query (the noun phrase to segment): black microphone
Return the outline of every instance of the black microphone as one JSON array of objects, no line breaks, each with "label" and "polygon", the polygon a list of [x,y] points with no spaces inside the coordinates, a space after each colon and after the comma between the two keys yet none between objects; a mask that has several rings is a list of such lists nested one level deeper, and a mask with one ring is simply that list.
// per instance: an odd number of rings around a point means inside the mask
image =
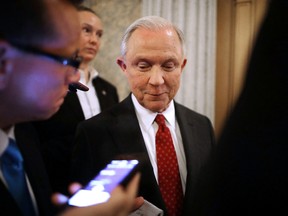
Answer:
[{"label": "black microphone", "polygon": [[77,89],[83,91],[88,91],[89,89],[88,87],[83,84],[79,82],[75,83],[73,83],[69,84],[68,88],[70,92],[77,92]]}]

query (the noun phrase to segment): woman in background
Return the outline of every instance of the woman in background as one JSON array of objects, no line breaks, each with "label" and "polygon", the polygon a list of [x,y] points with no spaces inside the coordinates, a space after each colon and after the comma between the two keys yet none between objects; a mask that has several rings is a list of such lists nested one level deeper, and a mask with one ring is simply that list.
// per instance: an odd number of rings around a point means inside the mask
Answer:
[{"label": "woman in background", "polygon": [[80,46],[78,55],[82,58],[82,62],[80,66],[81,77],[80,82],[81,82],[88,86],[90,90],[86,92],[81,91],[77,92],[78,97],[81,104],[85,119],[87,119],[97,114],[101,111],[109,107],[114,104],[119,102],[118,94],[115,87],[100,77],[98,72],[91,64],[93,60],[96,56],[98,52],[101,42],[101,38],[103,34],[103,28],[102,23],[100,19],[93,10],[84,6],[80,6],[78,9],[81,28],[81,33]]}]

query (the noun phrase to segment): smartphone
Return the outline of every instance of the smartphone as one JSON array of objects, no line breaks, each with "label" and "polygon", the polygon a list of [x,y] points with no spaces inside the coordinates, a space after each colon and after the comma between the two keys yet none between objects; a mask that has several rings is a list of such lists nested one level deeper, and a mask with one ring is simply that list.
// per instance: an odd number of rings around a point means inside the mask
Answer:
[{"label": "smartphone", "polygon": [[104,169],[100,171],[100,173],[91,180],[86,186],[75,193],[68,201],[68,205],[72,206],[83,207],[97,204],[105,202],[110,198],[110,193],[116,186],[120,184],[124,185],[127,184],[132,177],[136,172],[139,162],[138,160],[112,160]]}]

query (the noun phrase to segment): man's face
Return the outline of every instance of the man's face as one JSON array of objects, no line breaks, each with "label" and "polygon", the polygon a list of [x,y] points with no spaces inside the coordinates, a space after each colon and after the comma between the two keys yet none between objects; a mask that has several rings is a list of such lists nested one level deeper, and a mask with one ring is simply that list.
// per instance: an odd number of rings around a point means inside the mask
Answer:
[{"label": "man's face", "polygon": [[[2,86],[1,93],[5,94],[5,107],[11,107],[10,111],[14,114],[12,123],[48,118],[57,111],[63,102],[68,90],[68,85],[73,82],[77,82],[80,76],[73,67],[62,64],[54,59],[44,55],[35,54],[12,45],[7,45],[6,54],[7,58],[5,70],[7,73],[7,83]],[[64,4],[59,0],[57,5],[52,5],[56,7],[51,7],[51,12],[52,18],[55,22],[55,26],[59,32],[59,36],[54,40],[50,42],[46,42],[36,48],[47,53],[63,57],[72,57],[72,54],[77,50],[79,39],[79,22],[76,9],[68,4]],[[57,1],[50,1],[56,3]]]},{"label": "man's face", "polygon": [[79,14],[80,23],[81,27],[80,44],[79,51],[79,55],[83,58],[83,62],[87,64],[88,63],[94,59],[99,49],[103,32],[103,28],[101,20],[94,14],[90,12],[86,11],[80,11]]},{"label": "man's face", "polygon": [[152,31],[141,28],[133,32],[128,42],[127,47],[126,59],[118,58],[117,61],[127,78],[132,92],[142,106],[154,112],[163,112],[168,106],[171,101],[175,96],[179,88],[181,75],[183,69],[186,63],[186,59],[183,58],[181,46],[179,39],[175,31],[170,29]]}]

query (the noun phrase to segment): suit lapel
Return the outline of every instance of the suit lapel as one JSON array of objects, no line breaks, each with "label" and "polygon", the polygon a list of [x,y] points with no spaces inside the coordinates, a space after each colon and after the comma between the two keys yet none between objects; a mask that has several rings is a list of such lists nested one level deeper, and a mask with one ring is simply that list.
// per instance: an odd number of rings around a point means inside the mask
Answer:
[{"label": "suit lapel", "polygon": [[107,109],[114,105],[114,104],[119,103],[119,97],[118,99],[117,89],[111,84],[99,76],[98,76],[92,80],[92,83],[95,89],[97,97],[99,101],[100,107],[102,111]]},{"label": "suit lapel", "polygon": [[[125,100],[120,103],[120,108],[113,112],[116,117],[116,121],[114,125],[110,127],[113,136],[120,153],[125,153],[125,159],[130,157],[139,159],[142,163],[142,175],[139,190],[139,194],[143,195],[147,200],[149,200],[164,210],[164,202],[161,195],[153,170],[142,134],[137,118],[132,100],[130,94]],[[125,128],[125,130],[122,129]]]},{"label": "suit lapel", "polygon": [[96,95],[96,96],[98,99],[101,110],[103,110],[107,108],[109,106],[105,103],[109,102],[107,100],[107,95],[108,93],[104,86],[103,86],[101,82],[101,78],[99,78],[98,76],[92,80],[92,83],[95,89]]},{"label": "suit lapel", "polygon": [[[203,137],[205,136],[209,136],[208,132],[210,129],[208,125],[203,128],[203,124],[198,124],[199,118],[194,117],[195,114],[182,106],[176,103],[175,102],[175,107],[177,120],[180,128],[186,159],[187,170],[186,189],[185,193],[183,215],[190,215],[191,209],[191,203],[194,198],[195,190],[196,185],[200,170],[206,160],[207,152],[211,151],[212,146],[208,147],[206,141],[212,142],[211,137]],[[206,132],[203,135],[203,131],[208,131]]]},{"label": "suit lapel", "polygon": [[[116,122],[111,127],[112,134],[115,135],[115,138],[117,145],[121,152],[130,153],[143,153],[147,155],[148,156],[147,150],[144,141],[141,131],[134,108],[131,98],[132,97],[127,97],[121,104],[123,105],[117,111],[113,113],[116,117]],[[122,129],[125,128],[125,130]]]},{"label": "suit lapel", "polygon": [[186,110],[182,108],[182,106],[176,103],[175,104],[175,108],[177,120],[179,125],[183,142],[183,145],[185,153],[187,169],[186,190],[185,194],[185,198],[189,199],[188,198],[192,191],[193,186],[196,180],[196,173],[198,168],[197,168],[199,164],[198,157],[195,155],[200,155],[197,137],[197,134],[195,134],[195,124],[191,115],[186,113]]},{"label": "suit lapel", "polygon": [[21,215],[20,209],[19,208],[17,204],[2,181],[0,178],[0,192],[1,196],[0,205],[0,209],[1,215]]}]

